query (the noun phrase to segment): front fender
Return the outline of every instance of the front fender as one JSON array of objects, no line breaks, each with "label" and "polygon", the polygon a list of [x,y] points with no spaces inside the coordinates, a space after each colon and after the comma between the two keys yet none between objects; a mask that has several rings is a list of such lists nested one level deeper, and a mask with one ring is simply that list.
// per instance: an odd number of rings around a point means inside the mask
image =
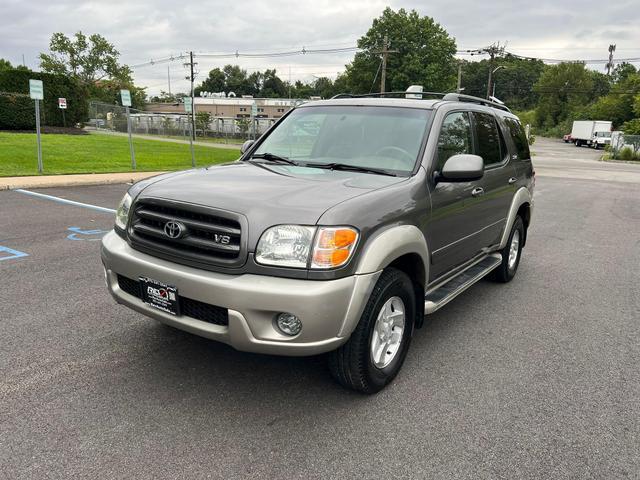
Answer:
[{"label": "front fender", "polygon": [[355,274],[366,274],[380,271],[389,265],[395,260],[407,254],[417,254],[421,259],[424,268],[425,276],[422,280],[423,285],[428,284],[429,272],[429,253],[427,243],[424,234],[416,226],[410,225],[400,225],[391,227],[384,230],[369,239],[365,247],[360,256]]}]

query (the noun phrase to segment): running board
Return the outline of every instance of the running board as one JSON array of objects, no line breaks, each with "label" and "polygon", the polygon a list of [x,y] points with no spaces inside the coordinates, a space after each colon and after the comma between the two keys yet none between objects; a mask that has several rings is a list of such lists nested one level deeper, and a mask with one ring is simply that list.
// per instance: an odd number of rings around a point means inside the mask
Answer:
[{"label": "running board", "polygon": [[487,256],[482,259],[443,284],[437,286],[428,291],[425,297],[425,303],[424,314],[431,314],[452,300],[467,289],[480,280],[501,264],[502,260],[502,256],[498,252]]}]

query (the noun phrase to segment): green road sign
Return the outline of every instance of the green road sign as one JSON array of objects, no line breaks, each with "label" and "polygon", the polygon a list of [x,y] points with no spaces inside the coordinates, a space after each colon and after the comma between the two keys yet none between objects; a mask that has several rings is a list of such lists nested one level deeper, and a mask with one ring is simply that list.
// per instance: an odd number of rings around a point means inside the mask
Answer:
[{"label": "green road sign", "polygon": [[129,107],[131,107],[131,98],[130,91],[126,89],[121,89],[120,92],[121,96],[122,106]]},{"label": "green road sign", "polygon": [[255,102],[252,105],[251,110],[251,114],[254,118],[257,114],[257,105]]},{"label": "green road sign", "polygon": [[191,97],[184,97],[183,100],[185,111],[187,113],[192,113],[192,106]]},{"label": "green road sign", "polygon": [[36,100],[44,100],[43,82],[41,80],[29,79],[30,94],[30,98]]}]

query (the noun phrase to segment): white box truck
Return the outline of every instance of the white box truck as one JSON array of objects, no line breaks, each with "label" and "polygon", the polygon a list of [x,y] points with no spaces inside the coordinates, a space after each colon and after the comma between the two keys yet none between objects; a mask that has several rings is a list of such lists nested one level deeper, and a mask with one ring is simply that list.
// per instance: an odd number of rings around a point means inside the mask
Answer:
[{"label": "white box truck", "polygon": [[583,145],[587,145],[597,149],[603,147],[611,143],[611,137],[612,121],[574,121],[571,134],[571,139],[578,148]]}]

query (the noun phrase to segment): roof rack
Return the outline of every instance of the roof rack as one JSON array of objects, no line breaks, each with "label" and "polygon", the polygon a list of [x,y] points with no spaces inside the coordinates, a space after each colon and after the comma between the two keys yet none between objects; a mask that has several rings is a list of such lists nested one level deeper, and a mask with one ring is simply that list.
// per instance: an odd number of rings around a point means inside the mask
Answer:
[{"label": "roof rack", "polygon": [[437,97],[444,101],[453,101],[474,103],[509,112],[511,112],[511,110],[503,104],[498,103],[493,101],[478,97],[456,93],[426,92],[413,91],[409,92],[405,91],[391,91],[389,92],[385,92],[362,94],[355,94],[341,93],[332,97],[332,99],[349,98],[363,98],[372,97],[376,98],[398,96],[406,97],[408,95],[415,96],[420,95],[424,98],[425,96],[430,97]]},{"label": "roof rack", "polygon": [[453,101],[474,103],[487,106],[501,110],[511,112],[511,110],[503,104],[498,103],[490,100],[478,97],[456,93],[449,93],[444,95],[442,99],[444,101]]},{"label": "roof rack", "polygon": [[357,94],[341,93],[336,95],[332,97],[332,99],[345,98],[358,98],[377,97],[396,96],[417,95],[442,97],[448,94],[440,92],[423,92],[415,91],[417,92],[409,91],[390,91],[388,92],[382,92],[363,94]]}]

